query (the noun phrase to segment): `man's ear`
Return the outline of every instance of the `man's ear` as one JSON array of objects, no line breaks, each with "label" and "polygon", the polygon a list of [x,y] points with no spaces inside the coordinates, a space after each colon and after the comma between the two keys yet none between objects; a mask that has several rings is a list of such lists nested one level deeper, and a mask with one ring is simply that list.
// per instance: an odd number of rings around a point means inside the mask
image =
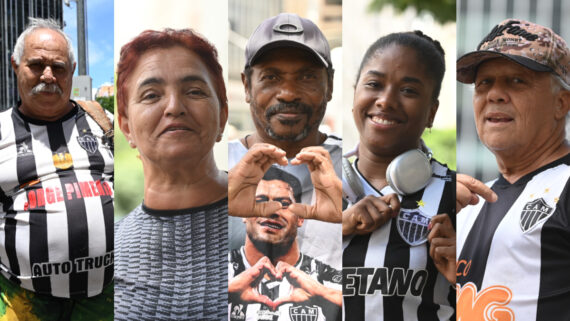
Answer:
[{"label": "man's ear", "polygon": [[76,66],[76,62],[74,62],[72,67],[71,70],[72,68],[71,73],[73,76]]},{"label": "man's ear", "polygon": [[328,71],[327,73],[327,90],[326,95],[327,101],[330,101],[332,98],[334,83],[334,72],[335,70],[333,69],[330,74],[330,77]]},{"label": "man's ear", "polygon": [[244,87],[246,97],[245,98],[246,102],[249,104],[251,101],[251,91],[250,84],[245,73],[242,72],[241,75],[242,82]]},{"label": "man's ear", "polygon": [[297,227],[301,227],[303,225],[304,221],[304,219],[302,218],[298,218]]},{"label": "man's ear", "polygon": [[570,91],[564,90],[560,90],[557,96],[556,101],[555,109],[555,113],[554,115],[556,120],[565,119],[567,115],[570,110]]},{"label": "man's ear", "polygon": [[13,69],[16,74],[17,72],[17,70],[19,66],[16,63],[13,57],[11,57],[11,64]]}]

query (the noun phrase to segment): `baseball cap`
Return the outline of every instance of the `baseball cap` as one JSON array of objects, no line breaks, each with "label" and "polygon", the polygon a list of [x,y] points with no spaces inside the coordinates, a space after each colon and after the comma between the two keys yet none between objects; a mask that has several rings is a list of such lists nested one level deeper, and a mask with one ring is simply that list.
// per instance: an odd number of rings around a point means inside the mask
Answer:
[{"label": "baseball cap", "polygon": [[570,52],[564,40],[549,28],[534,23],[516,19],[507,19],[494,27],[478,46],[476,51],[465,54],[457,60],[457,80],[463,83],[474,83],[478,66],[483,62],[490,59],[501,57],[508,59],[532,70],[543,72],[551,72],[559,76],[565,83],[570,85]]},{"label": "baseball cap", "polygon": [[264,20],[256,29],[250,37],[246,45],[245,54],[246,61],[245,68],[252,66],[261,55],[268,50],[280,47],[295,47],[306,50],[315,55],[325,68],[332,66],[328,41],[317,26],[310,20],[302,18],[295,14],[287,13],[282,13],[278,15]]}]

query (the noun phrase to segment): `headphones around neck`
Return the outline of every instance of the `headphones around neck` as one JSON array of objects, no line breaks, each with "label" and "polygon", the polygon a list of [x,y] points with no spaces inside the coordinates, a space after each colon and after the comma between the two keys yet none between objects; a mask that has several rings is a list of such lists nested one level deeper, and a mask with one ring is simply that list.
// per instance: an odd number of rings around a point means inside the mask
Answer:
[{"label": "headphones around neck", "polygon": [[[387,169],[386,174],[386,178],[389,185],[395,192],[402,196],[412,194],[422,189],[426,186],[433,175],[431,164],[432,152],[421,139],[419,148],[406,151],[392,160]],[[342,157],[342,168],[345,179],[343,182],[343,197],[353,203],[357,202],[366,196],[359,177],[352,165],[347,157]]]}]

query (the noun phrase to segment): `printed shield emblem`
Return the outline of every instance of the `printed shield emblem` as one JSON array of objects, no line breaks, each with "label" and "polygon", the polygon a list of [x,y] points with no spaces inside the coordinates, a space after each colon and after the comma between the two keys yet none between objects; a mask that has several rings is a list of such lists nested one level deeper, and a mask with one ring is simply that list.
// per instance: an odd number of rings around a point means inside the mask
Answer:
[{"label": "printed shield emblem", "polygon": [[397,228],[400,235],[409,245],[414,246],[422,244],[427,241],[427,237],[429,233],[428,228],[431,219],[422,213],[422,211],[418,209],[401,209],[397,219]]},{"label": "printed shield emblem", "polygon": [[319,312],[317,307],[315,306],[311,307],[307,306],[293,306],[289,308],[289,315],[291,320],[294,321],[316,321],[318,318]]},{"label": "printed shield emblem", "polygon": [[90,134],[85,134],[77,137],[78,142],[81,147],[85,150],[91,154],[93,154],[97,151],[98,145],[97,139],[92,135]]},{"label": "printed shield emblem", "polygon": [[523,232],[527,231],[540,222],[544,220],[553,212],[554,208],[550,206],[545,202],[543,198],[539,198],[529,202],[525,204],[521,213],[520,220],[520,225]]}]

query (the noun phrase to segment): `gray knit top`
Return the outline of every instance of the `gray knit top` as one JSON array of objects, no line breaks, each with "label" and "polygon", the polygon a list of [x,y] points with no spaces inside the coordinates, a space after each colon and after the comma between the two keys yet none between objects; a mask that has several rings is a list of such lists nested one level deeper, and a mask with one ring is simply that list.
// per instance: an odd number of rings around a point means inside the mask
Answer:
[{"label": "gray knit top", "polygon": [[227,198],[205,206],[180,210],[157,210],[149,209],[143,204],[135,209],[125,218],[115,224],[115,298],[114,304],[115,320],[227,320],[227,254],[228,248],[227,227]]}]

